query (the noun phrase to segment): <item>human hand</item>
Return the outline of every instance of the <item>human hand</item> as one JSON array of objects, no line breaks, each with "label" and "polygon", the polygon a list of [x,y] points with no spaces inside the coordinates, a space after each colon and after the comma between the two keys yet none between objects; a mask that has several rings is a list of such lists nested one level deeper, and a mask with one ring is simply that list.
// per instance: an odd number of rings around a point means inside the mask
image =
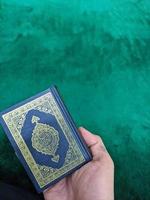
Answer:
[{"label": "human hand", "polygon": [[100,200],[113,200],[114,198],[114,166],[113,162],[104,145],[100,137],[96,135],[94,135],[87,130],[81,127],[79,130],[84,139],[88,146],[91,151],[93,158],[93,160],[86,164],[69,176],[66,177],[56,184],[51,188],[50,188],[43,192],[45,200]]}]

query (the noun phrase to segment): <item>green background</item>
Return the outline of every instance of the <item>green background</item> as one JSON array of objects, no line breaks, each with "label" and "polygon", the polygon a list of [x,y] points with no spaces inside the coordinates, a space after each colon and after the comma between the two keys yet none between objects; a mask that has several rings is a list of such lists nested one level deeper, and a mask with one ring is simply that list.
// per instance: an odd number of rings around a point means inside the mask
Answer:
[{"label": "green background", "polygon": [[[56,0],[28,0],[24,1],[20,0],[0,0],[0,111],[41,91],[48,88],[52,83],[57,85],[69,110],[78,126],[84,126],[94,133],[99,134],[102,138],[115,163],[116,172],[115,175],[115,191],[116,199],[123,200],[150,200],[150,0],[144,0]],[[16,157],[9,142],[1,127],[0,132],[0,180],[27,188],[33,191],[34,189],[20,163]]]}]

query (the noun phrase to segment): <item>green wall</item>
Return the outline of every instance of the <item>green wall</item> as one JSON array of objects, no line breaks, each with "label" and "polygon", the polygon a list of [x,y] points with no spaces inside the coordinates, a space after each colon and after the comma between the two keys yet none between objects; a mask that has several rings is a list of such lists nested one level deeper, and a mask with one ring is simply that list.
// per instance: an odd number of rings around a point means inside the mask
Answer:
[{"label": "green wall", "polygon": [[[0,111],[41,91],[48,88],[52,83],[57,85],[63,97],[65,102],[78,126],[83,126],[102,137],[115,163],[116,170],[115,179],[115,187],[116,199],[121,200],[150,200],[150,0],[81,0],[28,0],[24,1],[20,0],[0,0]],[[13,150],[1,127],[0,132],[0,179],[6,182],[33,190],[33,187],[29,180],[20,163],[14,154]]]}]

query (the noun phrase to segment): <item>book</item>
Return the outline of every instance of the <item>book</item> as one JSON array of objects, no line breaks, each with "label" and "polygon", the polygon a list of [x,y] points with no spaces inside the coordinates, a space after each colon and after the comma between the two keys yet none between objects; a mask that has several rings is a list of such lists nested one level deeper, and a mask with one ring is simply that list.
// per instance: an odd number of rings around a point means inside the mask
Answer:
[{"label": "book", "polygon": [[60,95],[56,86],[51,86],[50,88],[32,97],[5,110],[0,113],[0,122],[4,130],[14,149],[15,153],[19,159],[22,164],[35,187],[38,193],[42,192],[49,187],[53,185],[66,176],[72,173],[91,160],[92,158],[91,154],[84,140],[79,133],[73,120]]}]

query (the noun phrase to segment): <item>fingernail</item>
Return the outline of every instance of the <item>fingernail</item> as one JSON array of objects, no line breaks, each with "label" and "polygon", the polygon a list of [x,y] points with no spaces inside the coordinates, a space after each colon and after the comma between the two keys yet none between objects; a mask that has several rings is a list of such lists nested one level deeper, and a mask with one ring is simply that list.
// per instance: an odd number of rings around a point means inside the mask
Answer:
[{"label": "fingernail", "polygon": [[82,126],[80,126],[79,129],[84,129],[84,130],[86,129]]}]

